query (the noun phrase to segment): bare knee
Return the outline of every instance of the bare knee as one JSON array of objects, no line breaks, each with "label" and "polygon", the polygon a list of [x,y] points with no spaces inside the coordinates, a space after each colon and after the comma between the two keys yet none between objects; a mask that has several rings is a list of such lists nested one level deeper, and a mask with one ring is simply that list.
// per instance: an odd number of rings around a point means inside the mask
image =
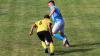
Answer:
[{"label": "bare knee", "polygon": [[65,36],[63,32],[60,32],[61,36]]},{"label": "bare knee", "polygon": [[52,34],[56,34],[56,32],[52,32]]}]

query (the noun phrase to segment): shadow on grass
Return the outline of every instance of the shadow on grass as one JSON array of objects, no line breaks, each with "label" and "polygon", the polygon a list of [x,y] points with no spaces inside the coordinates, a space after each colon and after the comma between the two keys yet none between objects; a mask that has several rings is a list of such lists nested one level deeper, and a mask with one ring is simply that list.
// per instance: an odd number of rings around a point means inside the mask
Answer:
[{"label": "shadow on grass", "polygon": [[[85,52],[90,51],[96,48],[93,47],[93,45],[100,45],[100,43],[98,42],[96,43],[85,43],[81,44],[73,45],[70,47],[68,48],[70,49],[60,50],[56,50],[55,53],[56,51],[55,55],[62,55],[67,53],[80,52]],[[84,46],[84,47],[83,48],[83,46]],[[76,47],[77,47],[77,48],[76,49]],[[91,48],[90,49],[90,47],[91,47]]]},{"label": "shadow on grass", "polygon": [[1,12],[0,10],[0,16],[3,15],[7,15],[9,13],[5,12]]},{"label": "shadow on grass", "polygon": [[73,45],[70,46],[72,47],[83,46],[91,46],[96,45],[100,45],[100,42],[95,42],[97,43],[85,43]]},{"label": "shadow on grass", "polygon": [[93,50],[94,48],[87,49],[89,48],[85,49],[86,48],[82,49],[81,48],[77,49],[79,48],[75,49],[67,50],[62,50],[56,51],[55,55],[62,55],[67,53],[80,52],[84,52]]},{"label": "shadow on grass", "polygon": [[3,8],[0,8],[0,15],[4,15],[8,14],[8,11]]}]

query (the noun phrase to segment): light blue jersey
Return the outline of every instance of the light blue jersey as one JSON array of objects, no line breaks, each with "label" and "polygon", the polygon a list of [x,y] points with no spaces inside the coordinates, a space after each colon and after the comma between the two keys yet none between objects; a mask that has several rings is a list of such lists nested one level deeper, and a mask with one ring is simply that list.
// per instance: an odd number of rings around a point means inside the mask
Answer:
[{"label": "light blue jersey", "polygon": [[52,6],[51,8],[50,6],[50,10],[51,12],[54,8],[55,10],[55,11],[51,16],[52,20],[56,23],[57,22],[64,22],[63,18],[60,12],[59,8],[55,7],[57,6]]}]

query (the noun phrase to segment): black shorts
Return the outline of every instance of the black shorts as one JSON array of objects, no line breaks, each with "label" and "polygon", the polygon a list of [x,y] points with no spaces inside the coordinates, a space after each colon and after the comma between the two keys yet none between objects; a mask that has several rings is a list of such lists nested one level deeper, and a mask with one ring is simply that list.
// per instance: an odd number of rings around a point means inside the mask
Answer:
[{"label": "black shorts", "polygon": [[51,35],[49,31],[40,31],[42,32],[38,32],[37,34],[40,40],[43,41],[47,40],[47,42],[53,42]]}]

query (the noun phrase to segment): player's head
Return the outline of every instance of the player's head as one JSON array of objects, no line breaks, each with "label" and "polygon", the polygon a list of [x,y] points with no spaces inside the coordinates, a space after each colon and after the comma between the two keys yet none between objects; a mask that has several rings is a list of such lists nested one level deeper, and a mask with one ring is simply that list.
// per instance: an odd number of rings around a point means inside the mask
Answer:
[{"label": "player's head", "polygon": [[50,19],[50,17],[47,13],[47,15],[44,15],[44,18]]},{"label": "player's head", "polygon": [[49,7],[56,4],[55,3],[54,1],[53,1],[49,1],[48,4]]}]

